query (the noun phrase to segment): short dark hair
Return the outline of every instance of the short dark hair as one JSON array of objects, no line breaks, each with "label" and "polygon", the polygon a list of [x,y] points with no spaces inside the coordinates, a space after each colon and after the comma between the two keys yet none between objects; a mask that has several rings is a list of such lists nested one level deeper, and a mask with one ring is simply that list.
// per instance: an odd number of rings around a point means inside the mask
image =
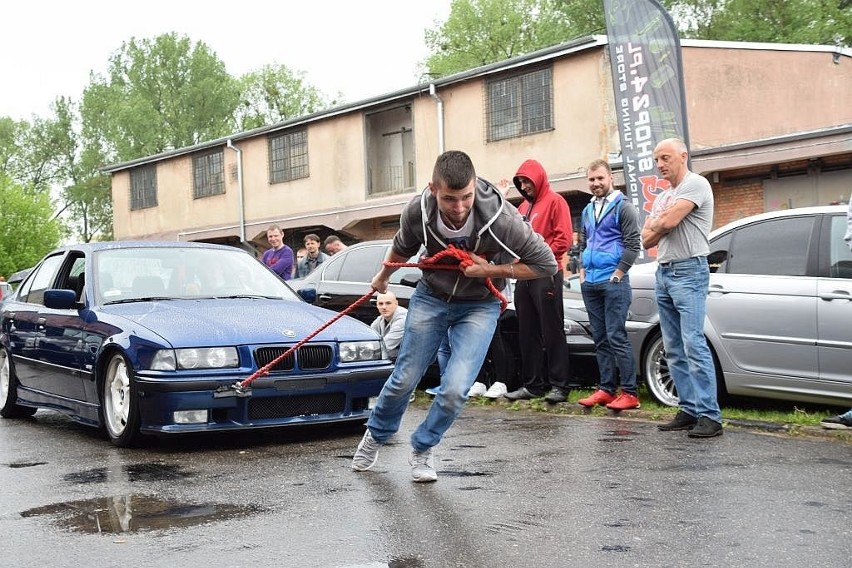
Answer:
[{"label": "short dark hair", "polygon": [[594,169],[601,167],[605,168],[610,175],[612,172],[611,168],[607,160],[601,159],[594,159],[588,166],[586,171],[589,172]]},{"label": "short dark hair", "polygon": [[324,245],[327,245],[334,242],[342,242],[340,238],[336,235],[330,235],[324,240]]},{"label": "short dark hair", "polygon": [[432,180],[433,184],[438,184],[442,182],[450,189],[457,190],[464,189],[476,176],[475,168],[469,156],[462,151],[452,150],[443,153],[437,158],[433,172]]},{"label": "short dark hair", "polygon": [[303,242],[305,242],[309,240],[318,242],[322,242],[321,241],[320,237],[316,234],[310,233],[312,234],[308,234],[303,238]]}]

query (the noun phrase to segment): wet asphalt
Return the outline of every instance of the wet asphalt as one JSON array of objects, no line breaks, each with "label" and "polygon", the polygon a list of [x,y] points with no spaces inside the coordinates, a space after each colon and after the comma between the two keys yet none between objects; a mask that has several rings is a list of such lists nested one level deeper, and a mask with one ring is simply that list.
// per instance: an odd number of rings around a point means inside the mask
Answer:
[{"label": "wet asphalt", "polygon": [[655,422],[641,418],[556,415],[498,407],[468,406],[435,452],[439,481],[431,484],[413,484],[407,462],[409,433],[424,416],[428,403],[420,400],[408,410],[397,438],[382,449],[373,471],[351,472],[350,459],[363,431],[361,427],[294,429],[149,441],[144,449],[115,449],[96,432],[49,411],[39,411],[33,420],[0,420],[0,532],[3,536],[3,566],[161,566],[202,567],[279,566],[352,568],[356,567],[673,566],[848,566],[852,552],[852,475],[852,444],[844,440],[771,433],[750,428],[727,427],[723,437],[694,441],[681,432],[658,432]]}]

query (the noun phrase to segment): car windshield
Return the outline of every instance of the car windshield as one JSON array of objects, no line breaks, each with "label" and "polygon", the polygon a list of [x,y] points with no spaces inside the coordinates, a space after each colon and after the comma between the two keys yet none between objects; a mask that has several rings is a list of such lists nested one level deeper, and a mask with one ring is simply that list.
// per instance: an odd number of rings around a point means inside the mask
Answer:
[{"label": "car windshield", "polygon": [[93,282],[97,303],[104,304],[156,299],[160,300],[234,297],[258,297],[277,298],[298,301],[298,297],[279,278],[253,257],[237,249],[211,249],[191,247],[139,247],[107,249],[95,252]]}]

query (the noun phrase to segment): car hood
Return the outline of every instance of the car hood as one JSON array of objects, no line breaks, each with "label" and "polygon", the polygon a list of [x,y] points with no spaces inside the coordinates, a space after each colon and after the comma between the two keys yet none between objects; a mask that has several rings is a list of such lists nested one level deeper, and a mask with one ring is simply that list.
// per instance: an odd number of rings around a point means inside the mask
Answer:
[{"label": "car hood", "polygon": [[[129,331],[128,326],[116,321],[118,317],[139,326],[161,337],[174,347],[279,343],[295,343],[330,321],[338,313],[301,302],[270,299],[195,299],[185,300],[147,301],[103,306],[98,309],[103,319]],[[312,341],[331,341],[377,339],[378,337],[370,327],[348,316],[344,316],[316,336]]]}]

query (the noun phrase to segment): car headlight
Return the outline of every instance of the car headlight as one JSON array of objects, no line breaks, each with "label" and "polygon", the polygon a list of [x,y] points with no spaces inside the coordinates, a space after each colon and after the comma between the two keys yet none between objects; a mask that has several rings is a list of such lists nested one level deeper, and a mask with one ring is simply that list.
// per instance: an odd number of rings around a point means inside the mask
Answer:
[{"label": "car headlight", "polygon": [[238,366],[238,355],[235,347],[213,347],[211,348],[187,348],[174,350],[170,349],[159,350],[154,356],[150,367],[154,370],[199,369],[234,368]]},{"label": "car headlight", "polygon": [[382,359],[381,341],[375,340],[373,341],[340,342],[339,347],[339,355],[340,361],[345,363],[354,362],[378,360]]}]

